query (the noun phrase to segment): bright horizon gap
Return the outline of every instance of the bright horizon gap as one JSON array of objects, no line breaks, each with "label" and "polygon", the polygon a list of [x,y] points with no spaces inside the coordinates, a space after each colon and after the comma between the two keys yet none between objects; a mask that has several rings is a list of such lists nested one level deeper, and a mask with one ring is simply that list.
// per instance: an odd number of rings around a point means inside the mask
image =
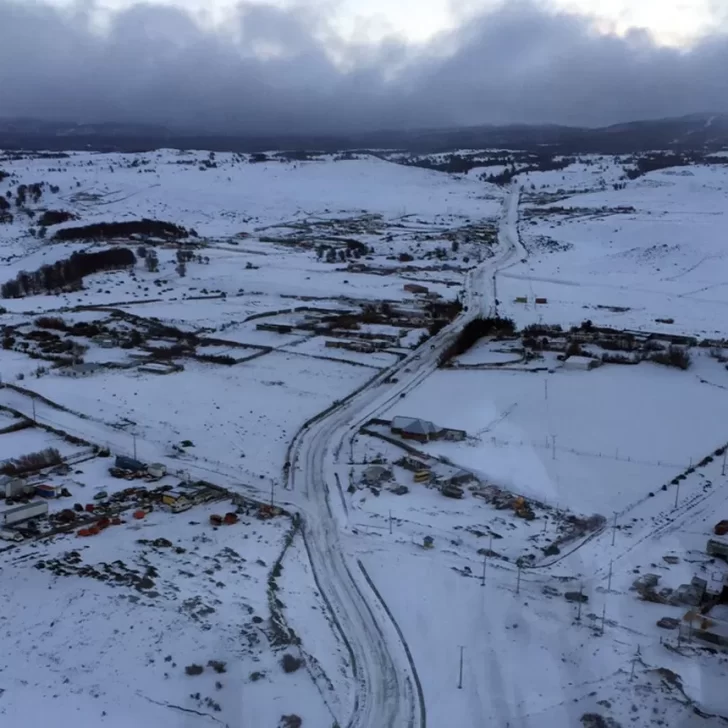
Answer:
[{"label": "bright horizon gap", "polygon": [[[464,24],[470,16],[485,12],[501,4],[498,0],[397,0],[396,4],[383,0],[340,0],[334,3],[327,0],[246,0],[249,5],[271,5],[286,8],[312,8],[331,12],[332,26],[346,42],[376,42],[394,34],[413,44],[429,41],[441,33],[452,30]],[[593,18],[599,31],[623,36],[635,30],[646,30],[660,45],[686,47],[722,24],[716,13],[716,5],[709,0],[693,0],[689,5],[682,0],[640,0],[639,4],[628,0],[547,0],[547,4],[557,11],[573,12]],[[238,0],[156,0],[156,4],[181,8],[190,12],[197,21],[207,25],[219,24],[239,4]],[[126,9],[142,3],[138,0],[98,0],[94,8],[102,13]],[[78,0],[48,0],[53,5],[70,8],[78,4]]]}]

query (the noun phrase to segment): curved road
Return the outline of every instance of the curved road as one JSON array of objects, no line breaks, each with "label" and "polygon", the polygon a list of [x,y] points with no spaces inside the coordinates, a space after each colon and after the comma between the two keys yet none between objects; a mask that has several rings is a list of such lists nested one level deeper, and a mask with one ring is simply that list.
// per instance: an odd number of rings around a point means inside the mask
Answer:
[{"label": "curved road", "polygon": [[[349,728],[425,728],[424,701],[408,653],[392,621],[360,573],[353,568],[341,545],[340,530],[346,521],[346,505],[339,479],[346,483],[349,468],[339,460],[342,450],[346,455],[361,424],[390,407],[402,394],[414,388],[436,369],[440,355],[454,339],[465,323],[496,306],[485,306],[488,298],[493,299],[496,272],[524,256],[518,239],[517,226],[519,190],[514,186],[506,198],[499,228],[499,243],[497,255],[467,274],[465,309],[457,319],[399,363],[384,371],[367,388],[326,416],[300,431],[293,442],[288,488],[309,501],[302,504],[304,533],[316,580],[349,652],[352,671],[355,677],[354,694],[349,701],[350,716],[345,725]],[[396,384],[383,384],[391,376],[399,378]]]}]

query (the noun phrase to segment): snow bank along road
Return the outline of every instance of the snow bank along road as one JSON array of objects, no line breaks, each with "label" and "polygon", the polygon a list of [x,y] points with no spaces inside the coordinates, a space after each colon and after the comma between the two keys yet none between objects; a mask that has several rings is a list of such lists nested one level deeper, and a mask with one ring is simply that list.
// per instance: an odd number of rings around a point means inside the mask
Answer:
[{"label": "snow bank along road", "polygon": [[[381,374],[365,389],[322,418],[301,430],[294,441],[289,474],[289,496],[303,511],[304,535],[318,586],[325,599],[348,650],[355,683],[348,721],[341,723],[349,728],[424,728],[426,724],[425,704],[414,664],[396,626],[361,574],[354,570],[342,549],[340,529],[346,522],[346,507],[338,477],[348,478],[348,467],[339,461],[342,451],[347,454],[360,425],[386,409],[404,393],[414,388],[436,369],[440,355],[453,340],[463,325],[488,309],[486,301],[493,298],[496,271],[523,257],[517,230],[519,190],[514,186],[504,201],[504,209],[499,228],[499,244],[496,256],[470,272],[466,280],[465,309],[458,318],[406,358]],[[395,385],[383,383],[394,375],[399,379]],[[338,490],[341,498],[331,498]]]}]

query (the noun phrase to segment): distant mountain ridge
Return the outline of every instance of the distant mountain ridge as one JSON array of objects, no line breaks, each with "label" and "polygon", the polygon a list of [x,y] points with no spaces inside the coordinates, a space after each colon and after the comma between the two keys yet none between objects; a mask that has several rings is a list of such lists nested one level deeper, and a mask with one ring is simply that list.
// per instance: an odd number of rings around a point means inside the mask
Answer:
[{"label": "distant mountain ridge", "polygon": [[220,151],[255,152],[273,150],[315,150],[332,152],[347,149],[397,149],[419,153],[472,149],[498,148],[528,150],[541,149],[556,153],[631,153],[658,149],[715,151],[728,147],[728,113],[700,113],[680,117],[628,122],[599,128],[576,127],[545,124],[486,125],[443,129],[386,130],[335,135],[305,135],[301,134],[263,135],[184,133],[160,125],[115,123],[73,123],[23,119],[0,119],[0,149],[23,149],[119,151],[140,151],[163,147],[184,149],[199,148]]}]

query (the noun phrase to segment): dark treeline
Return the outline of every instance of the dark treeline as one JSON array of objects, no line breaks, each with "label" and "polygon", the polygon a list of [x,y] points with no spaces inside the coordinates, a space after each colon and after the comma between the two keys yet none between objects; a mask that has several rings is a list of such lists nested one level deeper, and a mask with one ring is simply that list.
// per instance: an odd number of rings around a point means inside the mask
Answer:
[{"label": "dark treeline", "polygon": [[463,328],[455,340],[442,354],[440,360],[441,366],[468,351],[477,341],[486,336],[495,335],[507,336],[515,334],[516,328],[513,319],[497,317],[478,317],[468,322]]},{"label": "dark treeline", "polygon": [[639,156],[631,161],[634,167],[625,167],[624,170],[628,179],[632,180],[636,179],[649,172],[655,171],[672,167],[685,166],[701,161],[699,155],[669,153],[652,153]]},{"label": "dark treeline", "polygon": [[134,266],[136,259],[131,249],[117,247],[91,253],[76,252],[66,259],[60,260],[51,265],[45,265],[34,272],[21,271],[16,278],[6,282],[0,288],[0,297],[5,298],[17,298],[44,293],[51,293],[63,290],[76,290],[80,288],[84,277],[100,271]]},{"label": "dark treeline", "polygon": [[499,174],[494,174],[490,175],[484,174],[479,177],[483,181],[498,185],[508,185],[516,175],[539,171],[556,171],[564,169],[575,162],[575,158],[566,158],[556,159],[550,155],[539,155],[535,162],[530,163],[526,166],[518,169],[513,165]]},{"label": "dark treeline", "polygon": [[140,220],[107,223],[103,222],[82,226],[69,227],[56,231],[54,238],[61,241],[78,240],[96,241],[130,237],[134,235],[172,240],[197,236],[196,232],[173,223],[145,218]]}]

